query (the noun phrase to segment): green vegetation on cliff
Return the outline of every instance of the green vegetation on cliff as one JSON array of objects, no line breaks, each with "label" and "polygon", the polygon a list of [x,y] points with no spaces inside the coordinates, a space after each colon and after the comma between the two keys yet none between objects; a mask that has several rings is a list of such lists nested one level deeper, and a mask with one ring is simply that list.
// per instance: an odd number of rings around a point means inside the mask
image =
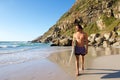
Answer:
[{"label": "green vegetation on cliff", "polygon": [[54,26],[53,26],[42,36],[36,39],[35,41],[40,42],[49,42],[53,41],[57,39],[67,38],[69,38],[67,37],[72,38],[72,34],[75,32],[75,28],[74,25],[76,20],[78,24],[81,24],[84,28],[85,32],[89,33],[87,34],[89,35],[93,33],[97,33],[110,32],[110,31],[114,30],[115,27],[120,26],[120,0],[77,0],[74,5],[73,5],[69,11],[64,14],[63,15],[57,22]]},{"label": "green vegetation on cliff", "polygon": [[92,22],[94,23],[89,23],[84,29],[85,32],[89,35],[93,33],[98,33],[100,31],[97,26],[96,22]]}]

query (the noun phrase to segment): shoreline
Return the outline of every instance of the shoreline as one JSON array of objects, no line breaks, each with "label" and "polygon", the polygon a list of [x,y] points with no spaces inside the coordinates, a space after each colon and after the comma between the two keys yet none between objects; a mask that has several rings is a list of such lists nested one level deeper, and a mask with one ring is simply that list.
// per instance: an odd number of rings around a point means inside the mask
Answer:
[{"label": "shoreline", "polygon": [[[85,56],[85,70],[84,72],[80,71],[81,75],[77,77],[75,77],[75,58],[73,55],[71,62],[69,63],[68,64],[69,60],[71,51],[71,47],[66,47],[68,48],[63,48],[65,49],[58,52],[54,52],[48,57],[43,59],[31,60],[26,62],[15,64],[10,64],[6,66],[0,66],[0,76],[1,80],[81,80],[79,79],[86,80],[90,80],[88,79],[97,80],[104,80],[108,79],[115,80],[119,80],[120,78],[120,65],[119,61],[120,53],[119,55],[120,51],[118,47],[118,49],[104,48],[96,47],[98,48],[93,47],[89,47],[88,55]],[[112,74],[112,78],[109,78],[109,74],[111,76]],[[107,51],[108,53],[109,54],[105,54]],[[102,52],[104,51],[104,53]],[[116,76],[117,75],[119,76]]]},{"label": "shoreline", "polygon": [[[33,59],[31,60],[20,63],[15,63],[11,64],[3,65],[0,66],[0,80],[57,80],[55,79],[60,80],[73,80],[73,78],[66,73],[63,69],[56,64],[52,62],[46,57],[46,58]],[[64,50],[68,50],[68,48],[55,48],[60,50],[58,51],[60,52],[64,52]],[[55,51],[57,50],[55,50],[54,54],[55,53],[59,53]],[[33,52],[34,54],[34,51]]]}]

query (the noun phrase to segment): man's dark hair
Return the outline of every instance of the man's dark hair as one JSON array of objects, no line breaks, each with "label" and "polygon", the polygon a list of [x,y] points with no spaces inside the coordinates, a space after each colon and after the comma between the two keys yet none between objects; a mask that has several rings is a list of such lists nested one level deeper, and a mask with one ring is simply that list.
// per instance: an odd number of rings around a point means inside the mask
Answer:
[{"label": "man's dark hair", "polygon": [[80,24],[76,24],[74,25],[78,26],[79,29],[83,30],[82,26]]}]

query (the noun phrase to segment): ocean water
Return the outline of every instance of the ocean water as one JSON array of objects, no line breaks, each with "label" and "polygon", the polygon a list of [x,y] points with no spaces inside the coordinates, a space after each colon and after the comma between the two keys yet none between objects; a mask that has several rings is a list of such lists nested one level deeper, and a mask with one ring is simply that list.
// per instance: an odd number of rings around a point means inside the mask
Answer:
[{"label": "ocean water", "polygon": [[52,53],[66,50],[67,48],[68,50],[71,48],[65,47],[50,47],[50,43],[47,44],[43,43],[39,43],[23,42],[15,41],[11,42],[9,41],[5,42],[7,41],[4,41],[0,42],[0,65],[5,65],[9,64],[20,63],[32,60],[45,58],[47,57]]}]

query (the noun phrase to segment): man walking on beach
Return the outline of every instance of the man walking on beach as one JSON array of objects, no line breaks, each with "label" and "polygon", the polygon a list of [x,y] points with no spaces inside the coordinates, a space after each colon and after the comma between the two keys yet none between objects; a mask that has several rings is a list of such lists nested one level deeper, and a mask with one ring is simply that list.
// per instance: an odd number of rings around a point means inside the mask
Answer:
[{"label": "man walking on beach", "polygon": [[88,50],[88,39],[87,35],[83,30],[82,26],[78,24],[76,26],[76,33],[73,34],[73,40],[72,45],[74,48],[75,53],[74,51],[76,59],[76,74],[78,77],[79,73],[79,57],[80,55],[81,63],[81,69],[84,70],[84,56],[87,54]]}]

